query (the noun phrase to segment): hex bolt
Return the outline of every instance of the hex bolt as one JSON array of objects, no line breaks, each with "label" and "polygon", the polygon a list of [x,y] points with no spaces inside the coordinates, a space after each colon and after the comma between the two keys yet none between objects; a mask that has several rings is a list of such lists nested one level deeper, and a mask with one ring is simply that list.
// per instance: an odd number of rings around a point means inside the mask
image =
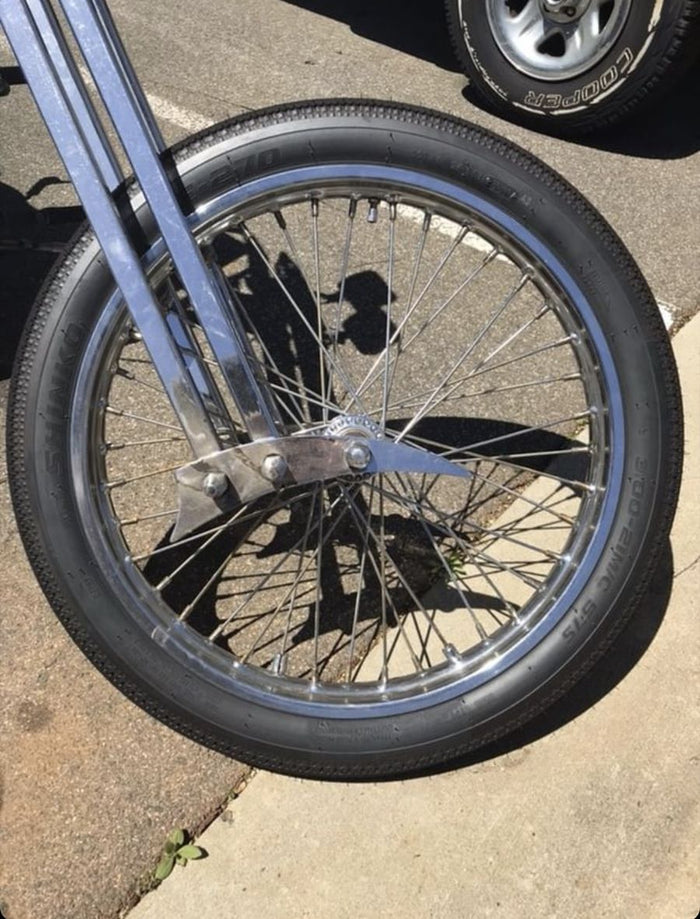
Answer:
[{"label": "hex bolt", "polygon": [[588,5],[587,0],[579,1],[581,0],[544,0],[544,10],[557,21],[562,21],[560,17],[564,17],[572,19],[583,14],[586,10]]},{"label": "hex bolt", "polygon": [[284,457],[278,454],[270,454],[262,461],[260,469],[262,476],[274,484],[280,483],[285,477],[288,470],[288,466]]},{"label": "hex bolt", "polygon": [[372,458],[372,454],[368,445],[361,441],[353,441],[346,447],[345,454],[346,461],[349,467],[355,470],[364,470],[369,464]]},{"label": "hex bolt", "polygon": [[226,491],[228,484],[226,476],[222,473],[208,473],[204,479],[202,489],[205,495],[212,499],[218,498]]}]

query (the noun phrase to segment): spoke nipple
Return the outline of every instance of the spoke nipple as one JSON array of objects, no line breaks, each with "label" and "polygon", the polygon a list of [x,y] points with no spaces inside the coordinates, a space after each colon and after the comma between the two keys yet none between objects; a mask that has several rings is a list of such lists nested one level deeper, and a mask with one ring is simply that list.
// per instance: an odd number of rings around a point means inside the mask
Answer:
[{"label": "spoke nipple", "polygon": [[458,663],[462,660],[461,656],[454,645],[450,643],[448,643],[443,646],[443,653],[447,660],[451,663]]},{"label": "spoke nipple", "polygon": [[202,489],[205,495],[212,499],[218,498],[226,491],[228,484],[226,476],[222,473],[210,473],[205,476],[202,486]]},{"label": "spoke nipple", "polygon": [[278,454],[270,454],[262,461],[260,469],[262,476],[274,484],[280,483],[285,477],[288,470],[288,466],[284,457]]},{"label": "spoke nipple", "polygon": [[270,663],[269,668],[270,672],[276,675],[285,675],[287,670],[287,655],[276,654]]},{"label": "spoke nipple", "polygon": [[354,470],[365,470],[373,457],[369,446],[361,441],[353,441],[346,447],[345,454],[346,461],[349,467]]}]

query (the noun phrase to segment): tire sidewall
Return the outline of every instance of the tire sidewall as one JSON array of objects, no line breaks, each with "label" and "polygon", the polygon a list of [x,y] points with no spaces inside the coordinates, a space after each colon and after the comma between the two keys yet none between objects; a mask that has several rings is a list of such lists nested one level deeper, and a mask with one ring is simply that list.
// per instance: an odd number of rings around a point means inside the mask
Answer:
[{"label": "tire sidewall", "polygon": [[[34,364],[35,372],[19,371],[30,380],[23,426],[26,454],[33,465],[29,478],[37,485],[30,498],[42,553],[50,560],[52,575],[38,572],[73,633],[103,671],[138,703],[192,736],[274,768],[293,759],[300,772],[377,771],[377,759],[390,771],[392,762],[415,769],[497,736],[526,718],[575,679],[589,654],[588,644],[599,631],[615,632],[617,618],[636,593],[654,533],[663,529],[658,497],[669,432],[660,431],[664,413],[654,381],[660,373],[657,349],[632,306],[628,282],[621,281],[614,247],[593,244],[590,231],[582,230],[578,201],[566,202],[546,171],[523,170],[512,157],[508,166],[499,147],[480,144],[476,136],[466,145],[428,126],[371,125],[358,115],[355,124],[318,121],[311,145],[308,125],[300,122],[255,128],[242,138],[228,137],[179,156],[182,180],[193,206],[216,197],[217,189],[293,165],[362,158],[381,162],[391,141],[392,162],[434,171],[495,203],[557,253],[586,297],[595,304],[615,363],[624,369],[623,389],[627,440],[620,507],[594,576],[559,623],[524,660],[477,690],[419,711],[374,720],[284,714],[247,698],[239,700],[183,668],[120,606],[110,576],[97,563],[81,531],[71,467],[66,408],[72,400],[82,354],[96,320],[95,303],[106,301],[114,287],[96,243],[88,237],[75,248],[46,292],[43,324],[25,348],[24,365]],[[143,229],[152,239],[153,229],[144,209],[141,213]]]},{"label": "tire sidewall", "polygon": [[485,12],[483,0],[450,0],[455,9],[455,21],[462,23],[462,37],[470,69],[478,81],[480,90],[499,107],[516,108],[522,113],[550,120],[567,122],[585,119],[587,115],[624,104],[648,79],[655,60],[667,50],[668,30],[681,10],[683,4],[675,0],[635,0],[620,34],[606,55],[587,71],[571,79],[559,81],[538,80],[520,72],[506,59],[495,40]]}]

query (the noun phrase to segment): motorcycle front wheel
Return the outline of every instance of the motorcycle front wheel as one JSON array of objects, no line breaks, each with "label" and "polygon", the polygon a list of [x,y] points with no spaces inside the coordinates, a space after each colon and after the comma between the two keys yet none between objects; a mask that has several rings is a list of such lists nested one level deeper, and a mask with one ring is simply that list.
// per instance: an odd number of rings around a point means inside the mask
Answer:
[{"label": "motorcycle front wheel", "polygon": [[[206,258],[223,273],[248,336],[251,354],[288,434],[353,430],[360,439],[389,438],[450,459],[468,476],[391,472],[349,475],[288,488],[231,510],[196,531],[172,539],[178,507],[174,471],[193,456],[92,233],[85,229],[49,280],[28,323],[13,384],[9,430],[11,485],[18,523],[37,577],[69,633],[116,686],[155,716],[205,744],[266,768],[319,777],[389,776],[446,763],[524,723],[569,689],[608,647],[642,599],[670,528],[680,476],[682,435],[679,391],[669,343],[649,290],[617,236],[572,188],[533,157],[481,129],[426,111],[390,104],[351,102],[293,104],[237,119],[188,140],[173,151],[190,226]],[[136,185],[128,190],[140,224],[144,266],[166,316],[192,371],[209,381],[211,418],[222,439],[245,440],[244,426]]]}]

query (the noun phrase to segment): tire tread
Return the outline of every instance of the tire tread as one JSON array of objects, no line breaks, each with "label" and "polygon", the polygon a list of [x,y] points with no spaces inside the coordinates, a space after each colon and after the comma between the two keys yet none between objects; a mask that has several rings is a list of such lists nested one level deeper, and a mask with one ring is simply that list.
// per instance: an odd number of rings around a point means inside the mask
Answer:
[{"label": "tire tread", "polygon": [[610,128],[627,119],[640,109],[657,103],[672,90],[700,55],[700,0],[680,0],[681,9],[664,27],[670,33],[662,52],[656,55],[656,60],[646,79],[631,96],[621,103],[617,102],[616,92],[601,104],[590,106],[586,113],[563,117],[538,115],[504,101],[484,87],[483,81],[466,48],[459,13],[458,0],[444,0],[446,27],[452,49],[461,68],[470,81],[470,88],[485,108],[507,119],[538,131],[546,131],[556,135],[574,137]]},{"label": "tire tread", "polygon": [[[438,113],[405,105],[357,100],[317,101],[290,103],[239,117],[198,134],[177,145],[172,152],[180,165],[211,147],[253,129],[285,123],[291,119],[304,120],[353,115],[370,121],[390,118],[420,129],[468,139],[524,170],[559,196],[607,251],[612,252],[624,281],[632,290],[652,332],[663,384],[670,398],[664,421],[669,437],[668,466],[655,527],[647,534],[644,547],[645,565],[639,567],[639,577],[601,640],[591,647],[579,650],[567,668],[566,676],[552,683],[551,690],[520,706],[493,728],[429,751],[401,757],[400,769],[394,758],[339,762],[330,755],[311,761],[274,756],[247,747],[244,752],[238,745],[173,713],[157,699],[147,694],[104,653],[85,625],[85,621],[66,600],[47,559],[25,473],[25,431],[29,408],[29,394],[47,323],[86,251],[95,243],[91,229],[83,227],[44,284],[24,331],[13,376],[8,415],[8,465],[13,505],[28,556],[38,580],[62,624],[93,664],[125,695],[162,722],[201,744],[259,767],[305,777],[332,779],[376,778],[428,769],[460,758],[522,726],[561,698],[609,650],[648,588],[657,561],[665,547],[678,495],[683,444],[681,406],[676,369],[660,315],[647,285],[626,249],[614,232],[575,189],[540,161],[486,130]],[[135,195],[138,186],[130,180],[128,192]]]}]

